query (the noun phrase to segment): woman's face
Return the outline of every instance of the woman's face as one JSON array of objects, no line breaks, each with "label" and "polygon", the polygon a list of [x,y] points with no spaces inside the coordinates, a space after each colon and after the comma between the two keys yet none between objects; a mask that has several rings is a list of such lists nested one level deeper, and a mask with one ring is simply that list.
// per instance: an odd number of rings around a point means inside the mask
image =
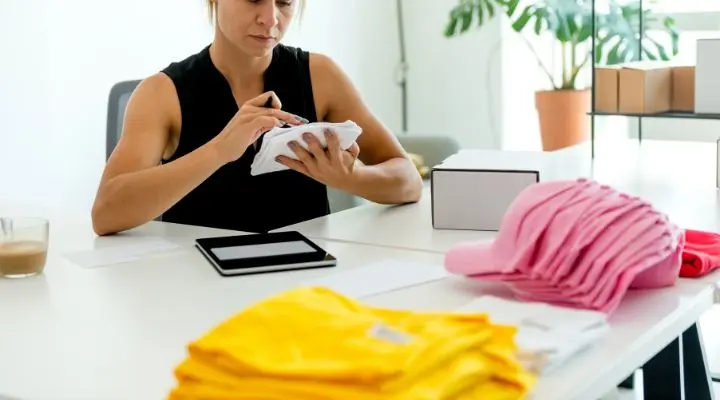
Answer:
[{"label": "woman's face", "polygon": [[250,55],[261,56],[268,54],[281,39],[292,20],[298,6],[298,0],[216,0],[217,10],[217,25],[222,35],[242,51]]}]

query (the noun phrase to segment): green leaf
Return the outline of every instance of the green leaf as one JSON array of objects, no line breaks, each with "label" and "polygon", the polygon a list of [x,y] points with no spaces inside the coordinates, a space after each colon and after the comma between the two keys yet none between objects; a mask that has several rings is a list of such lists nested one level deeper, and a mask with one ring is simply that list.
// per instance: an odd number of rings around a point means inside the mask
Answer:
[{"label": "green leaf", "polygon": [[457,28],[458,20],[459,19],[455,18],[451,17],[447,24],[444,32],[444,36],[446,37],[450,37],[454,36]]},{"label": "green leaf", "polygon": [[544,22],[545,20],[538,15],[536,13],[535,18],[535,23],[534,30],[535,34],[539,36],[543,31],[544,27]]},{"label": "green leaf", "polygon": [[478,26],[482,26],[484,19],[485,10],[483,6],[484,2],[481,1],[475,10],[478,22]]},{"label": "green leaf", "polygon": [[495,14],[495,8],[492,3],[489,0],[484,3],[488,12],[489,18],[487,19],[490,19],[494,18]]},{"label": "green leaf", "polygon": [[534,15],[534,10],[533,6],[527,6],[524,10],[519,18],[512,24],[512,28],[517,32],[522,32],[527,24]]},{"label": "green leaf", "polygon": [[473,14],[472,9],[467,9],[469,10],[464,10],[464,11],[461,15],[461,22],[460,33],[464,33],[464,32],[468,31],[473,21]]},{"label": "green leaf", "polygon": [[511,17],[513,16],[519,6],[520,0],[509,0],[504,4],[506,5],[507,15]]}]

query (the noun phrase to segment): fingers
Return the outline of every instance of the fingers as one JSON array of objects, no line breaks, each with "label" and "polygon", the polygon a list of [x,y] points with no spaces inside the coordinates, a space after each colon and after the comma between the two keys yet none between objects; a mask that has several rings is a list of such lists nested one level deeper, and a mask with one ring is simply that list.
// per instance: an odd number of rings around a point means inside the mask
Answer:
[{"label": "fingers", "polygon": [[314,165],[316,161],[313,156],[309,151],[304,149],[298,142],[294,141],[289,141],[288,146],[293,152],[296,156],[298,160],[304,164],[310,170],[312,170]]},{"label": "fingers", "polygon": [[242,105],[249,105],[254,107],[278,109],[278,110],[282,108],[282,104],[280,100],[273,90],[262,94],[254,98],[247,101]]},{"label": "fingers", "polygon": [[272,108],[257,107],[252,105],[244,104],[239,112],[241,119],[250,120],[254,119],[262,115],[271,116],[286,123],[293,125],[301,125],[309,123],[307,119],[288,112]]},{"label": "fingers", "polygon": [[292,125],[300,125],[310,123],[307,119],[284,111],[272,109],[268,109],[263,111],[263,112],[273,116],[278,119]]},{"label": "fingers", "polygon": [[336,134],[332,130],[328,129],[324,129],[323,132],[326,139],[327,147],[330,159],[336,162],[341,160],[341,152],[339,140]]},{"label": "fingers", "polygon": [[316,160],[320,163],[327,163],[328,161],[325,149],[317,138],[312,134],[307,132],[303,134],[303,140],[307,145],[309,151]]},{"label": "fingers", "polygon": [[276,161],[286,166],[307,176],[311,177],[308,168],[301,162],[281,155],[276,158]]},{"label": "fingers", "polygon": [[252,121],[251,125],[253,132],[256,132],[253,139],[257,138],[260,135],[274,128],[274,127],[282,125],[282,122],[275,118],[270,116],[259,116]]},{"label": "fingers", "polygon": [[352,155],[354,159],[357,159],[359,155],[360,151],[359,145],[355,142],[353,142],[351,146],[345,151],[349,152]]}]

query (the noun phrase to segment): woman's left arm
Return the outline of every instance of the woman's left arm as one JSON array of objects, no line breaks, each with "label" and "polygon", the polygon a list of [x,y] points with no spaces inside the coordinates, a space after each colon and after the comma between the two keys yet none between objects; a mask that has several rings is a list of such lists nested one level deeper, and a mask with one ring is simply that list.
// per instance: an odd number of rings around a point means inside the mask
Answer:
[{"label": "woman's left arm", "polygon": [[416,168],[392,132],[375,117],[350,79],[334,61],[324,55],[313,53],[310,57],[310,68],[314,94],[321,119],[328,122],[343,122],[351,119],[362,128],[363,132],[358,139],[357,143],[360,149],[359,160],[363,163],[356,165],[340,189],[374,202],[384,204],[398,204],[415,202],[420,199],[423,185],[421,177]]}]

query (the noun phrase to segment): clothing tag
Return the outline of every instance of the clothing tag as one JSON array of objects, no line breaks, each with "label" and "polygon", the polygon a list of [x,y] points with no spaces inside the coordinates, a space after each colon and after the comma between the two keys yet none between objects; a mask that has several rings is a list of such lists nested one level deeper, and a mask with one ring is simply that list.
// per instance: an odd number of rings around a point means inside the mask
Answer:
[{"label": "clothing tag", "polygon": [[378,339],[398,344],[404,344],[410,342],[412,339],[412,337],[404,333],[391,328],[381,323],[378,323],[371,328],[369,332],[370,335]]}]

